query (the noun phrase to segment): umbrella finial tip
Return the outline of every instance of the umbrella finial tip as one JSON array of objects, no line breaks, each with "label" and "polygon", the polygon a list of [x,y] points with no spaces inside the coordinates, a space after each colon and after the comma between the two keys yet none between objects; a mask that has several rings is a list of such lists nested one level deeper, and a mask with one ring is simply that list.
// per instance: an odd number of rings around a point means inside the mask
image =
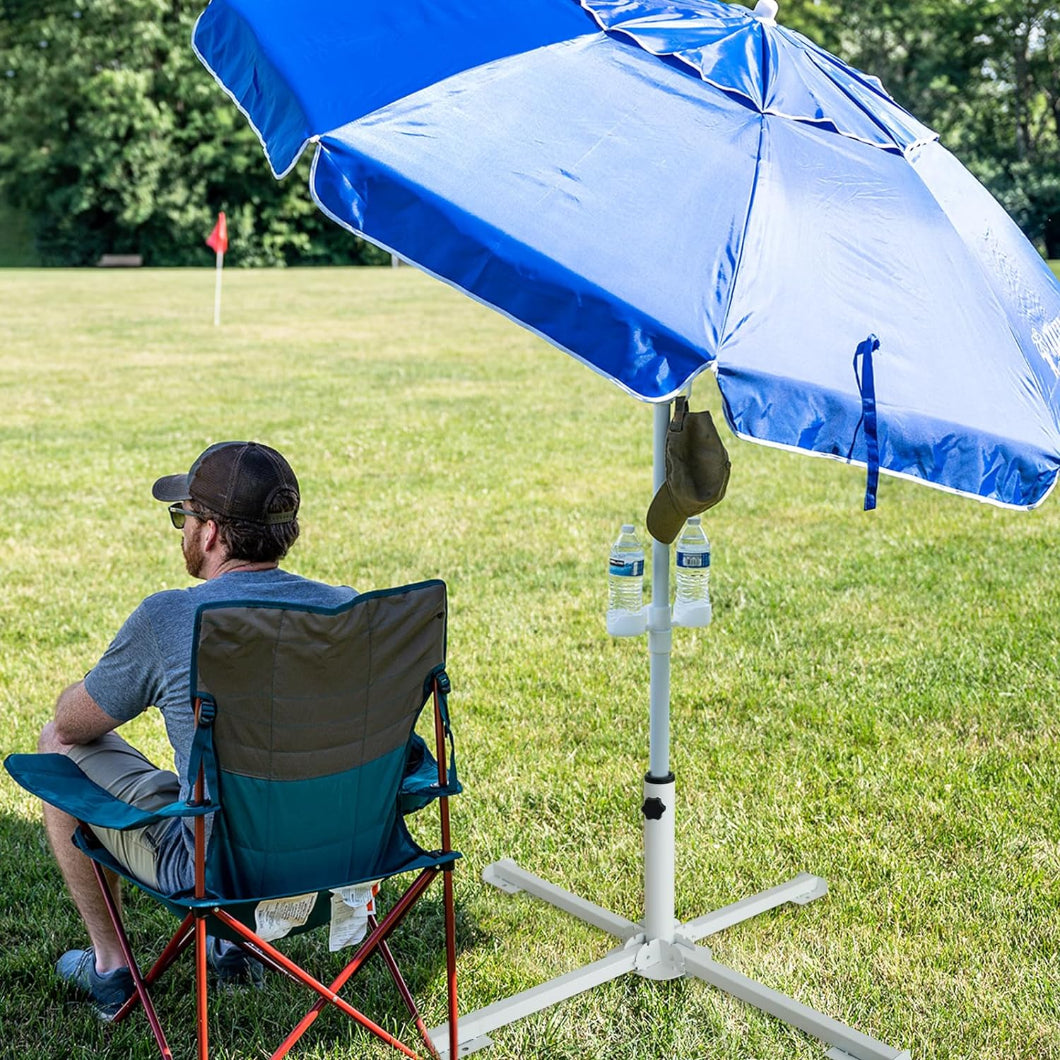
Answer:
[{"label": "umbrella finial tip", "polygon": [[775,23],[775,19],[778,12],[778,5],[777,0],[758,0],[753,10],[753,15],[761,21],[768,23]]}]

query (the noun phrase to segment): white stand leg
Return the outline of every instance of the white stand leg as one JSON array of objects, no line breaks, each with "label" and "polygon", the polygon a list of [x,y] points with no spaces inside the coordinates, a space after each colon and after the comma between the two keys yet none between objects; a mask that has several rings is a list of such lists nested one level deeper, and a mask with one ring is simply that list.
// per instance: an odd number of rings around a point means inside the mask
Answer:
[{"label": "white stand leg", "polygon": [[[600,960],[521,993],[459,1017],[461,1057],[491,1044],[487,1033],[630,972],[655,980],[693,976],[816,1037],[829,1046],[829,1060],[910,1060],[909,1052],[892,1048],[714,961],[709,949],[695,942],[788,902],[805,904],[827,894],[826,880],[804,873],[792,880],[682,924],[675,920],[675,781],[669,767],[669,694],[671,636],[669,600],[669,546],[653,541],[652,558],[653,599],[648,611],[648,635],[651,664],[649,772],[643,783],[645,919],[638,925],[525,871],[512,860],[496,861],[483,871],[484,880],[511,894],[523,891],[619,939],[622,943]],[[665,441],[670,419],[668,405],[655,406],[653,487],[657,490],[665,478]],[[447,1024],[429,1032],[443,1060],[457,1060],[447,1056]]]},{"label": "white stand leg", "polygon": [[[695,942],[788,902],[804,904],[828,893],[825,879],[804,873],[788,882],[682,924],[675,921],[670,925],[669,940],[651,935],[641,926],[541,879],[506,858],[485,868],[483,878],[508,893],[523,891],[624,941],[600,960],[460,1017],[461,1057],[492,1044],[488,1033],[630,972],[656,980],[690,977],[703,981],[815,1037],[831,1047],[825,1055],[832,1060],[911,1060],[909,1052],[893,1048],[715,961],[709,949]],[[429,1031],[443,1059],[447,1060],[447,1024]]]},{"label": "white stand leg", "polygon": [[639,925],[558,887],[520,868],[513,860],[503,859],[486,867],[483,872],[483,880],[510,894],[515,894],[524,891],[615,937],[625,941],[641,933]]},{"label": "white stand leg", "polygon": [[[602,959],[555,978],[535,987],[467,1014],[459,1014],[460,1055],[464,1056],[491,1044],[488,1033],[528,1015],[542,1010],[634,970],[640,948],[638,939],[612,950]],[[448,1027],[448,1023],[428,1031],[442,1059],[447,1060]]]},{"label": "white stand leg", "polygon": [[910,1060],[909,1052],[892,1048],[751,979],[713,960],[707,947],[680,945],[674,947],[683,963],[686,975],[694,976],[812,1035],[833,1047],[829,1055],[833,1057],[851,1057],[860,1060]]},{"label": "white stand leg", "polygon": [[691,942],[707,937],[788,902],[803,905],[827,894],[827,880],[807,873],[803,873],[788,882],[732,904],[688,922],[681,926],[681,939]]}]

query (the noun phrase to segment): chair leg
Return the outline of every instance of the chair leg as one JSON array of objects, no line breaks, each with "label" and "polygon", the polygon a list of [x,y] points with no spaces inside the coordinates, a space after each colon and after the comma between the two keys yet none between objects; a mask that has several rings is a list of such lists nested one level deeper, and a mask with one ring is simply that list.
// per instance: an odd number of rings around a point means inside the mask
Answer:
[{"label": "chair leg", "polygon": [[[374,929],[350,962],[330,985],[330,993],[335,994],[360,968],[371,953],[389,936],[437,874],[436,869],[425,869],[390,910],[380,926]],[[285,1055],[315,1020],[331,998],[318,990],[320,998],[292,1030],[272,1058],[276,1060]],[[284,968],[288,975],[294,977],[291,972]],[[408,1051],[398,1043],[402,1051]],[[390,1040],[388,1035],[383,1040]],[[393,1038],[392,1044],[398,1040]]]},{"label": "chair leg", "polygon": [[[194,939],[193,923],[194,919],[193,914],[188,913],[158,958],[143,978],[148,987],[157,981]],[[139,995],[134,993],[118,1011],[113,1022],[119,1022],[124,1019],[140,1000]]]},{"label": "chair leg", "polygon": [[145,977],[145,982],[150,984],[157,980],[179,956],[191,942],[193,938],[194,914],[188,913]]},{"label": "chair leg", "polygon": [[198,1053],[199,1060],[208,1060],[207,990],[207,946],[206,923],[204,916],[195,916],[196,998]]},{"label": "chair leg", "polygon": [[[444,907],[446,940],[447,983],[449,1020],[449,1060],[458,1060],[456,952],[453,865],[449,864],[443,872]],[[446,725],[442,707],[447,688],[443,689],[441,677],[435,676],[433,684],[435,725],[439,786],[444,787],[448,781],[445,748]],[[438,801],[440,831],[443,851],[451,852],[450,818],[448,797],[442,796]]]},{"label": "chair leg", "polygon": [[459,1039],[457,1025],[458,1013],[457,990],[456,946],[454,888],[452,866],[443,871],[443,883],[447,971],[449,1030],[449,1060],[457,1060],[459,1055],[458,1048]]},{"label": "chair leg", "polygon": [[92,867],[117,936],[121,950],[129,968],[137,994],[142,1004],[154,1037],[164,1060],[172,1060],[172,1055],[143,978],[131,950],[125,930],[102,868],[97,862],[93,860]]},{"label": "chair leg", "polygon": [[[413,1019],[416,1027],[431,1056],[437,1060],[438,1054],[421,1015],[387,942],[381,941],[378,948],[390,972],[392,979]],[[369,917],[369,924],[375,931],[376,922],[374,917]]]},{"label": "chair leg", "polygon": [[[324,985],[268,943],[263,941],[244,925],[222,909],[215,909],[211,912],[217,919],[257,947],[294,978],[318,994],[322,1000],[318,1007],[323,1009],[323,1002],[329,1002],[366,1029],[388,1044],[413,1060],[419,1060],[416,1054],[403,1043],[336,994],[335,990]],[[315,1006],[315,1010],[310,1012],[272,1055],[273,1060],[283,1057],[316,1017],[319,1011]],[[358,951],[358,958],[365,951]]]}]

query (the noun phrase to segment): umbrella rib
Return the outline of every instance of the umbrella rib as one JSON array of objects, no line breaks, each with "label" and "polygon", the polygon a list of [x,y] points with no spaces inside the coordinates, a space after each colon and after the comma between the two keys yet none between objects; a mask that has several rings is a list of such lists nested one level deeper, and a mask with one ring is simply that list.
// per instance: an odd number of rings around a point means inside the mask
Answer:
[{"label": "umbrella rib", "polygon": [[721,323],[715,356],[715,364],[720,358],[721,349],[728,337],[729,318],[734,296],[737,279],[740,274],[746,243],[746,236],[757,193],[761,168],[762,146],[765,134],[766,114],[761,114],[759,120],[759,136],[756,154],[754,174],[743,221],[738,255],[732,271],[732,277],[727,294],[725,308]]},{"label": "umbrella rib", "polygon": [[[871,120],[893,144],[895,138],[893,132],[887,129],[877,116],[866,108],[821,62],[816,49],[812,50],[803,48],[807,57],[824,77]],[[922,126],[932,135],[928,137],[917,137],[908,144],[903,146],[896,144],[894,149],[905,155],[915,147],[938,140],[938,134],[926,126]],[[918,120],[886,93],[881,93],[872,86],[866,86],[919,125],[923,125]],[[877,147],[882,145],[871,143],[844,131],[833,125],[838,133],[860,142],[865,142]],[[830,60],[829,65],[835,65],[830,56],[824,53]]]}]

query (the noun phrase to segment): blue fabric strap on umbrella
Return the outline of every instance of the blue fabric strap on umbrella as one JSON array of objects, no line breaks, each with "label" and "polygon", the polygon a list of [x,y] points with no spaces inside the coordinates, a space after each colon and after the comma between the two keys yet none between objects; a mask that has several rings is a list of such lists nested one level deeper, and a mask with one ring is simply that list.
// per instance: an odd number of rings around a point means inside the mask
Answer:
[{"label": "blue fabric strap on umbrella", "polygon": [[[879,340],[873,333],[857,347],[853,363],[862,403],[862,415],[854,434],[854,442],[863,423],[865,431],[867,475],[864,508],[867,512],[876,508],[879,476],[879,453],[875,388],[872,355],[879,347]],[[859,371],[859,359],[863,362]]]}]

